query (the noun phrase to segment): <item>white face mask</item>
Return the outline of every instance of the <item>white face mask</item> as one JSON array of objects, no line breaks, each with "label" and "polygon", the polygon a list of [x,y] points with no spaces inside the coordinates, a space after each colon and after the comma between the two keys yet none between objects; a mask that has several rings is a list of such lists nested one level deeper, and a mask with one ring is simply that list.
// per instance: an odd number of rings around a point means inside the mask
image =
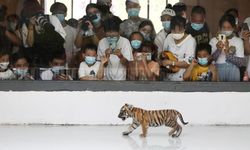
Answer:
[{"label": "white face mask", "polygon": [[174,33],[171,34],[173,39],[178,40],[182,39],[184,37],[185,33],[177,34],[172,34]]},{"label": "white face mask", "polygon": [[9,64],[9,62],[2,62],[4,63],[0,63],[0,69],[5,70],[8,68]]},{"label": "white face mask", "polygon": [[228,37],[232,35],[233,31],[222,31],[222,34],[226,35]]}]

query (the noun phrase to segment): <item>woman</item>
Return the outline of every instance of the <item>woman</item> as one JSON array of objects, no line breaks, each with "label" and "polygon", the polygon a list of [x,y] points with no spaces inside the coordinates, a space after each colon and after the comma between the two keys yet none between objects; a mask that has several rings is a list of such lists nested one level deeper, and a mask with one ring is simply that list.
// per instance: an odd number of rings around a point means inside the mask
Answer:
[{"label": "woman", "polygon": [[156,35],[154,27],[152,22],[148,20],[146,20],[142,22],[139,26],[139,32],[141,32],[141,33],[144,37],[145,41],[148,41],[153,42],[155,38],[155,34]]},{"label": "woman", "polygon": [[[241,67],[245,65],[246,61],[244,58],[244,47],[242,39],[238,38],[235,34],[234,32],[236,28],[235,19],[232,15],[225,15],[220,19],[219,23],[220,31],[219,38],[215,37],[211,39],[210,44],[212,47],[212,57],[215,62],[216,66],[218,70],[219,81],[240,81],[240,72],[239,67]],[[221,38],[224,34],[225,39],[223,41]]]}]

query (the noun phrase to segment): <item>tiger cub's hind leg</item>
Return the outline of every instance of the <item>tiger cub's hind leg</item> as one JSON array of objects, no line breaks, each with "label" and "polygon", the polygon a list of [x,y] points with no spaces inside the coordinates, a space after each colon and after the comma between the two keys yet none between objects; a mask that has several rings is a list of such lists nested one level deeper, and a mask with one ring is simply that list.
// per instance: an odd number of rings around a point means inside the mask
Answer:
[{"label": "tiger cub's hind leg", "polygon": [[171,136],[173,137],[179,137],[182,131],[182,127],[177,123],[175,129],[176,127],[176,133]]},{"label": "tiger cub's hind leg", "polygon": [[176,120],[170,120],[168,121],[167,121],[165,125],[171,128],[172,128],[169,133],[169,136],[175,137],[177,133],[175,132],[178,132],[178,124]]}]

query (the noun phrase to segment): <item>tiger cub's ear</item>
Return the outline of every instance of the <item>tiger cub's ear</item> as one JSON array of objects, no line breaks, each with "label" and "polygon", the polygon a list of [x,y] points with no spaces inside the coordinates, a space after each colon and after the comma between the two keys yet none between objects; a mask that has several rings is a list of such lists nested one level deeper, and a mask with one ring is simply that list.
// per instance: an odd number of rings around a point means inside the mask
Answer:
[{"label": "tiger cub's ear", "polygon": [[130,111],[133,107],[133,105],[129,104],[126,103],[125,105]]}]

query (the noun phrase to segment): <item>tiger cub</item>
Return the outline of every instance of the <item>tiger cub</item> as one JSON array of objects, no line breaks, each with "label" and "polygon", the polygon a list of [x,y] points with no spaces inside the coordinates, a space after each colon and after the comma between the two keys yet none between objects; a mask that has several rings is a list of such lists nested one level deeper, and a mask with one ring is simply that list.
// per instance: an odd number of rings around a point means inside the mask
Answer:
[{"label": "tiger cub", "polygon": [[120,110],[120,112],[118,116],[118,118],[122,119],[123,121],[131,117],[133,120],[132,124],[129,127],[127,131],[123,132],[123,135],[128,135],[134,131],[137,127],[142,126],[142,134],[139,136],[146,137],[148,127],[156,127],[164,125],[172,128],[173,129],[169,132],[169,136],[175,137],[179,137],[182,131],[182,127],[178,124],[177,119],[178,117],[185,126],[186,124],[187,126],[188,122],[184,122],[182,115],[177,111],[175,110],[146,110],[139,108],[131,106],[133,105],[125,104]]}]

